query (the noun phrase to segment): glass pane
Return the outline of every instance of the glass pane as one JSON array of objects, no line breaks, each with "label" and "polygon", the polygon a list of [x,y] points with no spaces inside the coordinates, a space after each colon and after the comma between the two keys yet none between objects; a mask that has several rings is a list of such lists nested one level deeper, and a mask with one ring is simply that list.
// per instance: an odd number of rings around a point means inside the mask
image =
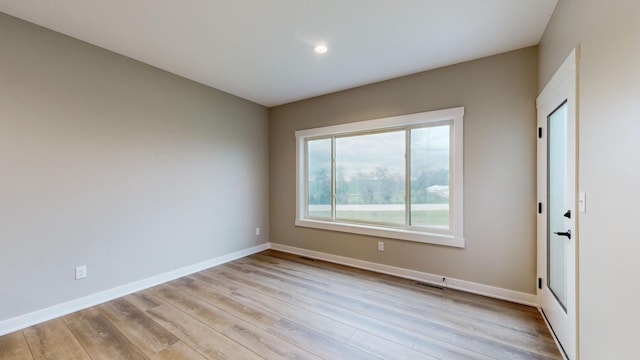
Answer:
[{"label": "glass pane", "polygon": [[567,106],[566,102],[548,117],[548,213],[548,247],[548,287],[566,310],[567,278],[567,252],[568,238],[554,234],[554,232],[566,232],[569,227],[568,220],[564,215],[569,208],[566,203],[567,149]]},{"label": "glass pane", "polygon": [[331,138],[326,139],[312,140],[307,141],[307,161],[308,207],[308,217],[325,218],[331,218]]},{"label": "glass pane", "polygon": [[336,138],[336,219],[342,221],[389,224],[404,226],[406,222],[405,217],[405,152],[406,131],[401,131],[388,132]]},{"label": "glass pane", "polygon": [[449,186],[450,182],[450,125],[411,129],[411,173],[410,177],[411,203],[411,226],[435,227],[449,230],[450,206]]}]

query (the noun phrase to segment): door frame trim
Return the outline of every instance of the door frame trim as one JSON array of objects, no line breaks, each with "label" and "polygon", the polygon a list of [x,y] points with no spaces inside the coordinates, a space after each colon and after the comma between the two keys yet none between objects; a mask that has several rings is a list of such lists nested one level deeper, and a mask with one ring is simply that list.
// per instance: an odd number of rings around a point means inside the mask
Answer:
[{"label": "door frame trim", "polygon": [[574,77],[574,86],[569,91],[569,116],[575,118],[575,127],[568,129],[574,137],[573,156],[575,160],[575,173],[570,181],[574,181],[574,188],[572,212],[574,216],[574,223],[571,243],[575,256],[568,263],[568,276],[573,276],[575,283],[572,295],[567,297],[567,303],[572,305],[573,309],[567,306],[568,310],[567,315],[569,323],[569,328],[574,333],[569,344],[561,344],[542,309],[543,295],[542,290],[537,286],[538,307],[562,354],[565,359],[579,359],[578,348],[579,340],[578,314],[579,306],[578,287],[579,273],[578,269],[579,215],[577,203],[578,199],[578,154],[579,98],[578,94],[579,80],[579,68],[580,52],[579,46],[571,52],[541,92],[536,101],[537,115],[537,127],[542,129],[542,138],[537,138],[537,202],[542,204],[542,211],[537,213],[537,278],[541,278],[545,285],[547,281],[547,191],[547,116],[544,112],[543,105],[557,100],[557,92],[561,90],[561,86],[566,86],[565,81],[571,81],[568,77]]}]

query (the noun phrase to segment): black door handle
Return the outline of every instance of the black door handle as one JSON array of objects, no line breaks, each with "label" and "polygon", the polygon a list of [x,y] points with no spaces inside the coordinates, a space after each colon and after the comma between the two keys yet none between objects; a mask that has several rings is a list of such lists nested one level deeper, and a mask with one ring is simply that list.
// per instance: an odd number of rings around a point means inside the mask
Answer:
[{"label": "black door handle", "polygon": [[570,229],[565,232],[554,232],[554,234],[561,236],[565,236],[569,238],[567,239],[571,239],[571,231]]}]

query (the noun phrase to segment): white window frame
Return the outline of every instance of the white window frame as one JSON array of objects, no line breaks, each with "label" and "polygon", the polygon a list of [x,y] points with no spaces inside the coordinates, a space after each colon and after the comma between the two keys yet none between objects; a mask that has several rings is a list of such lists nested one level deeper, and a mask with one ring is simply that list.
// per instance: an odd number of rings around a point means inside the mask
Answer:
[{"label": "white window frame", "polygon": [[[453,108],[377,119],[296,131],[296,217],[295,222],[296,226],[396,239],[464,248],[465,242],[463,235],[463,125],[464,107]],[[430,231],[425,231],[372,224],[359,224],[306,218],[306,204],[307,200],[306,191],[306,140],[319,137],[330,136],[405,128],[436,123],[445,121],[451,123],[451,135],[450,156],[451,161],[450,174],[450,229],[446,234]]]}]

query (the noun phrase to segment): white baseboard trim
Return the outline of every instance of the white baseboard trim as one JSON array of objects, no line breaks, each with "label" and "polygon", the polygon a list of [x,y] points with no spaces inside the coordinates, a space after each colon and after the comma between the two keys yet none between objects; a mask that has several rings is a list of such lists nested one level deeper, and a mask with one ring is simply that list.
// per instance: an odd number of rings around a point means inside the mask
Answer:
[{"label": "white baseboard trim", "polygon": [[139,291],[197,272],[215,266],[222,264],[269,249],[270,247],[269,243],[259,245],[238,251],[198,263],[147,278],[93,294],[29,313],[5,320],[0,321],[0,336],[59,317]]},{"label": "white baseboard trim", "polygon": [[273,243],[265,243],[171,271],[80,298],[5,320],[0,321],[0,336],[4,335],[59,317],[81,310],[139,291],[209,268],[260,252],[270,248],[276,250],[367,270],[433,284],[439,286],[468,292],[530,306],[539,307],[536,295],[446,277],[446,282],[442,282],[443,276],[427,273],[346,257]]},{"label": "white baseboard trim", "polygon": [[[458,290],[534,307],[538,307],[537,295],[533,294],[525,293],[462,280],[452,278],[444,276],[427,273],[351,258],[310,250],[274,243],[270,243],[270,248],[276,250],[289,253],[349,266],[395,276],[427,283],[442,287]],[[445,277],[446,281],[441,280]]]}]

